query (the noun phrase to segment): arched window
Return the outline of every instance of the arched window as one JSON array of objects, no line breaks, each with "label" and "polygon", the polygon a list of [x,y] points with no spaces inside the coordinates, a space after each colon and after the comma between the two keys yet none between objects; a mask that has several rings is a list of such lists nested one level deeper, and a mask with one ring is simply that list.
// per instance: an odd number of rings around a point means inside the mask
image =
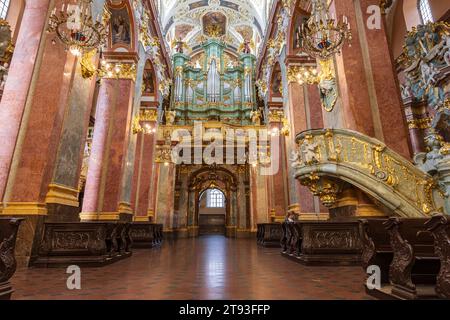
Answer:
[{"label": "arched window", "polygon": [[216,189],[209,189],[211,190],[207,190],[207,207],[212,208],[222,208],[225,206],[225,202],[224,195],[220,190]]},{"label": "arched window", "polygon": [[418,5],[419,10],[423,25],[424,24],[426,24],[430,22],[434,22],[431,9],[429,2],[429,0],[419,0]]},{"label": "arched window", "polygon": [[1,19],[5,19],[8,12],[8,11],[10,0],[0,0],[0,17]]}]

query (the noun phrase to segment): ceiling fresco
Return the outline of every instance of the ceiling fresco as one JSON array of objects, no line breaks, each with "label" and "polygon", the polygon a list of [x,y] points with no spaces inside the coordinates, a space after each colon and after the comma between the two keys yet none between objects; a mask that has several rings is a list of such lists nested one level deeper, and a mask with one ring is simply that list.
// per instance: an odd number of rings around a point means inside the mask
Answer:
[{"label": "ceiling fresco", "polygon": [[237,48],[245,41],[253,42],[255,52],[256,52],[259,42],[264,36],[271,4],[274,0],[160,0],[160,20],[165,36],[167,43],[170,44],[175,39],[184,41],[192,48],[197,47],[202,35],[208,35],[212,32],[227,36],[229,44],[233,47]]}]

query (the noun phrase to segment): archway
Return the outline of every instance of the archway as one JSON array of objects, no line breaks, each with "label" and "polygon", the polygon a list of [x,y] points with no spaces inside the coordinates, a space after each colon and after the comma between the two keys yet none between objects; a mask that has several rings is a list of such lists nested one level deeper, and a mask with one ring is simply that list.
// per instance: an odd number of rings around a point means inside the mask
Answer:
[{"label": "archway", "polygon": [[199,196],[198,204],[199,226],[199,235],[209,235],[213,234],[220,235],[225,235],[226,231],[226,205],[227,200],[225,195],[223,191],[217,188],[210,188],[203,191]]},{"label": "archway", "polygon": [[237,204],[237,179],[233,173],[224,168],[213,165],[211,166],[202,168],[192,173],[189,178],[188,211],[187,223],[188,227],[189,236],[198,236],[200,224],[199,223],[201,195],[208,190],[214,189],[222,192],[224,199],[225,219],[224,224],[225,230],[224,232],[227,237],[235,237],[237,228],[237,215],[238,211]]}]

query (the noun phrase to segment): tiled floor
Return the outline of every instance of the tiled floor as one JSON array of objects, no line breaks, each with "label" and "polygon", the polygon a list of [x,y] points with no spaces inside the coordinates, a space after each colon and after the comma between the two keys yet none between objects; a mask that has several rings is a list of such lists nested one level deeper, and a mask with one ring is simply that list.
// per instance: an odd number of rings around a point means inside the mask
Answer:
[{"label": "tiled floor", "polygon": [[363,283],[364,275],[361,267],[306,267],[282,257],[277,249],[257,248],[255,239],[229,239],[219,236],[206,236],[195,239],[183,239],[171,242],[165,241],[161,249],[135,250],[132,257],[102,268],[82,268],[81,281],[82,290],[68,290],[66,286],[67,275],[64,269],[32,269],[18,270],[11,281],[16,291],[12,299],[370,299],[364,292]]}]

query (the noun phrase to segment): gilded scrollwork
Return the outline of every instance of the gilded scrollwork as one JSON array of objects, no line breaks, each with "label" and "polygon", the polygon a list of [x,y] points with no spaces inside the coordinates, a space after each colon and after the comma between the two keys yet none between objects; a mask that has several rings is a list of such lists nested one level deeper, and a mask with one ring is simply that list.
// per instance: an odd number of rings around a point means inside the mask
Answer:
[{"label": "gilded scrollwork", "polygon": [[[427,174],[377,140],[352,131],[342,129],[326,130],[312,130],[301,133],[297,137],[298,146],[291,159],[297,179],[309,187],[313,193],[322,194],[328,205],[332,205],[335,194],[333,184],[329,184],[326,189],[322,181],[320,191],[318,187],[318,182],[326,177],[336,179],[335,170],[341,170],[340,175],[349,175],[343,180],[351,181],[357,178],[358,184],[363,183],[367,184],[367,189],[375,183],[382,184],[389,192],[405,202],[405,206],[412,207],[407,213],[405,209],[403,215],[423,216],[442,209],[436,206],[437,197],[444,200],[449,196],[440,190],[439,184],[435,183],[431,176]],[[332,164],[334,168],[342,169],[329,169],[328,164]]]}]

